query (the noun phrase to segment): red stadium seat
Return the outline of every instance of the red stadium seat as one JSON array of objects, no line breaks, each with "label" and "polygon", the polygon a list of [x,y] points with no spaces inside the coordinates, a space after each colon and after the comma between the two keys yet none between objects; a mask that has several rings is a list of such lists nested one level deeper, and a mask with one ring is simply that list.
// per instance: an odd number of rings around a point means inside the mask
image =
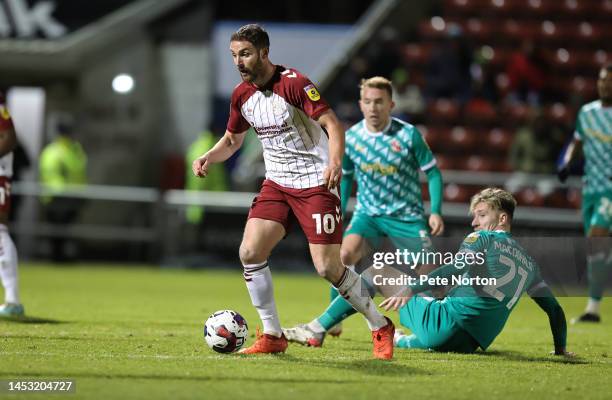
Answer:
[{"label": "red stadium seat", "polygon": [[464,113],[466,124],[474,126],[489,126],[497,122],[497,112],[491,103],[483,99],[472,99],[467,104]]},{"label": "red stadium seat", "polygon": [[505,106],[502,115],[504,125],[511,127],[515,127],[522,124],[526,122],[529,117],[531,113],[531,108],[527,105],[523,103],[514,103]]},{"label": "red stadium seat", "polygon": [[528,17],[532,18],[535,17],[541,19],[550,18],[551,15],[557,15],[557,13],[559,8],[557,0],[528,0],[524,5],[525,7],[522,13],[523,17]]},{"label": "red stadium seat", "polygon": [[582,201],[582,193],[580,189],[573,188],[569,188],[567,194],[567,199],[569,203],[571,206],[571,208],[580,209]]},{"label": "red stadium seat", "polygon": [[462,203],[466,203],[470,199],[471,195],[471,190],[464,186],[451,183],[445,186],[444,191],[444,199],[445,201]]},{"label": "red stadium seat", "polygon": [[509,131],[498,128],[492,128],[486,135],[486,147],[487,151],[495,153],[507,154],[512,144],[513,139],[512,135]]},{"label": "red stadium seat", "polygon": [[519,43],[525,40],[533,40],[539,37],[541,30],[540,24],[538,22],[530,21],[519,21],[512,19],[508,19],[503,22],[501,26],[501,35],[503,35],[503,39],[508,42]]},{"label": "red stadium seat", "polygon": [[578,76],[572,79],[570,88],[569,90],[573,93],[579,94],[581,96],[586,100],[594,98],[597,96],[597,86],[594,78],[586,78]]},{"label": "red stadium seat", "polygon": [[473,15],[478,12],[480,8],[478,3],[474,1],[466,0],[444,0],[444,8],[445,14],[452,16],[464,16]]},{"label": "red stadium seat", "polygon": [[478,18],[469,18],[465,23],[461,24],[467,36],[468,36],[479,42],[485,42],[489,40],[493,37],[497,30],[497,26],[493,21],[492,23]]},{"label": "red stadium seat", "polygon": [[572,113],[568,109],[563,103],[555,103],[546,107],[545,112],[545,116],[551,121],[556,123],[565,125],[567,126],[571,124],[573,119]]},{"label": "red stadium seat", "polygon": [[456,165],[455,159],[454,158],[444,154],[436,153],[435,155],[438,168],[441,170],[451,170],[455,169]]},{"label": "red stadium seat", "polygon": [[422,21],[419,25],[419,34],[420,38],[424,41],[428,41],[440,39],[447,35],[447,23],[440,17],[434,17],[429,20]]},{"label": "red stadium seat", "polygon": [[495,169],[493,161],[490,159],[482,156],[472,155],[465,160],[463,164],[463,169],[473,171],[479,171],[483,172],[492,171]]},{"label": "red stadium seat", "polygon": [[545,198],[535,189],[531,188],[527,188],[520,191],[516,194],[517,203],[523,206],[540,207],[544,206],[545,202]]},{"label": "red stadium seat", "polygon": [[545,197],[545,206],[549,207],[558,208],[571,208],[572,206],[567,199],[567,195],[566,190],[558,189]]},{"label": "red stadium seat", "polygon": [[474,148],[477,143],[477,137],[471,132],[470,132],[461,126],[453,127],[450,132],[449,143],[453,151],[470,151]]},{"label": "red stadium seat", "polygon": [[424,66],[428,61],[430,57],[432,46],[429,44],[416,44],[412,43],[410,44],[406,44],[402,46],[401,51],[403,58],[404,63],[410,66]]},{"label": "red stadium seat", "polygon": [[458,119],[460,115],[460,111],[458,105],[454,102],[450,100],[446,99],[438,99],[431,103],[428,108],[428,114],[430,117],[430,121],[434,124],[441,124],[455,123]]}]

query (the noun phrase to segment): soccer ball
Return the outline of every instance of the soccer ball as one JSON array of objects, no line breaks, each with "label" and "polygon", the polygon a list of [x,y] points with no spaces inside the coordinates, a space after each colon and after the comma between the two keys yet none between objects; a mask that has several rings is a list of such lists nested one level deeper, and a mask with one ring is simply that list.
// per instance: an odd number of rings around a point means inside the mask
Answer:
[{"label": "soccer ball", "polygon": [[237,312],[230,310],[221,310],[212,314],[205,323],[204,328],[204,338],[209,347],[215,351],[221,353],[230,353],[238,350],[245,344],[248,333],[248,327],[245,319]]}]

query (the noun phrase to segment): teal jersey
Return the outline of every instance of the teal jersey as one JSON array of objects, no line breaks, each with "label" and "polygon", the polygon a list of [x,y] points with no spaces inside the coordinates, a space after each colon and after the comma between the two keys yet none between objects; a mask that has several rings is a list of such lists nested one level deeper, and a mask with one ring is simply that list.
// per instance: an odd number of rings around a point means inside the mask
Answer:
[{"label": "teal jersey", "polygon": [[585,160],[585,170],[583,192],[586,195],[608,193],[612,193],[612,107],[603,107],[601,101],[599,100],[584,105],[579,111],[576,125],[575,138],[582,141]]},{"label": "teal jersey", "polygon": [[343,164],[343,174],[349,176],[353,174],[357,182],[357,204],[355,210],[370,216],[393,216],[406,221],[423,220],[424,213],[419,174],[419,169],[426,171],[436,164],[435,158],[419,131],[412,125],[393,117],[383,132],[373,133],[368,131],[364,119],[346,131],[346,143]]},{"label": "teal jersey", "polygon": [[472,263],[463,274],[463,278],[496,278],[496,285],[480,286],[465,284],[460,285],[451,290],[448,295],[443,301],[447,303],[452,317],[463,328],[475,338],[483,349],[487,348],[502,330],[511,312],[524,292],[534,292],[547,284],[541,278],[539,268],[533,259],[526,252],[521,245],[512,238],[511,234],[503,231],[478,231],[467,236],[462,244],[459,253],[478,253],[484,255],[484,263],[478,264]]}]

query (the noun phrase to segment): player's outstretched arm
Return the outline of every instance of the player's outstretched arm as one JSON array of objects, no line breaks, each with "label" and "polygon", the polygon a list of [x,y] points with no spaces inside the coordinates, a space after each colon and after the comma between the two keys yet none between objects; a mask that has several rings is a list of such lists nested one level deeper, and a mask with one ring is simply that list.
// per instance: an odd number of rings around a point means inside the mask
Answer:
[{"label": "player's outstretched arm", "polygon": [[439,169],[435,165],[426,171],[428,183],[428,188],[430,196],[431,214],[428,222],[433,236],[437,236],[444,233],[444,222],[441,215],[443,192],[443,184],[442,175]]},{"label": "player's outstretched arm", "polygon": [[317,121],[325,130],[329,137],[329,162],[328,166],[324,172],[324,183],[329,189],[336,188],[340,183],[342,172],[342,161],[344,153],[345,139],[345,134],[342,126],[335,113],[330,109],[319,116]]},{"label": "player's outstretched arm", "polygon": [[208,173],[208,167],[210,163],[224,162],[234,154],[242,145],[246,131],[241,133],[233,133],[229,131],[226,131],[223,137],[207,152],[192,162],[192,170],[195,176],[202,177],[206,177]]},{"label": "player's outstretched arm", "polygon": [[567,325],[565,315],[562,308],[548,286],[544,285],[542,280],[542,285],[534,291],[529,291],[529,295],[548,316],[554,342],[554,352],[551,354],[569,356],[573,356],[574,354],[566,350],[567,330]]},{"label": "player's outstretched arm", "polygon": [[559,164],[557,168],[557,174],[558,178],[562,183],[566,181],[569,176],[570,172],[570,167],[571,163],[575,156],[575,154],[579,153],[582,146],[582,142],[578,139],[574,138],[563,151],[561,155]]}]

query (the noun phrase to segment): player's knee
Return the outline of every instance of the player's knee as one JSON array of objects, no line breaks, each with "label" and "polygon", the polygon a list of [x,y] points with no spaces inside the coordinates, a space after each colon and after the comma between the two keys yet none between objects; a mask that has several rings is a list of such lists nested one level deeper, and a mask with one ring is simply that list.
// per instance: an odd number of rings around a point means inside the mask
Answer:
[{"label": "player's knee", "polygon": [[243,265],[258,264],[264,262],[267,258],[267,254],[263,254],[263,252],[259,251],[248,245],[242,244],[239,250],[239,256],[241,261]]},{"label": "player's knee", "polygon": [[320,276],[331,282],[335,282],[341,274],[341,270],[340,270],[342,266],[333,260],[328,258],[322,258],[315,261],[315,267],[319,276]]},{"label": "player's knee", "polygon": [[355,257],[355,252],[352,251],[344,248],[341,248],[340,252],[340,256],[342,264],[346,266],[355,265],[358,261],[356,255]]}]

